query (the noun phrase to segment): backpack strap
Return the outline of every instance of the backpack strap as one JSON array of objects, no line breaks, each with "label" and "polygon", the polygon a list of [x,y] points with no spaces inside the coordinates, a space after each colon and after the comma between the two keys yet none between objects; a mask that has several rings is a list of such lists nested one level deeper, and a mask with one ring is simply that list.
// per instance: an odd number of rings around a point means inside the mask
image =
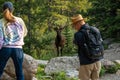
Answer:
[{"label": "backpack strap", "polygon": [[87,44],[89,44],[88,40],[89,42],[89,35],[88,37],[90,29],[90,28],[85,29],[87,28],[83,28],[79,31],[82,33],[83,33],[85,42]]}]

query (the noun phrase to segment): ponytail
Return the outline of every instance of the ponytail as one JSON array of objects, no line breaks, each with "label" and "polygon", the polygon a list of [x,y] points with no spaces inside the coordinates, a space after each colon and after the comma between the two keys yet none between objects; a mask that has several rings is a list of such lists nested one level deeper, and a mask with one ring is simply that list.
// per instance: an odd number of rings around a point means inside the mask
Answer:
[{"label": "ponytail", "polygon": [[9,9],[5,9],[3,13],[5,19],[9,22],[15,22],[15,19],[12,13],[12,12],[9,11]]}]

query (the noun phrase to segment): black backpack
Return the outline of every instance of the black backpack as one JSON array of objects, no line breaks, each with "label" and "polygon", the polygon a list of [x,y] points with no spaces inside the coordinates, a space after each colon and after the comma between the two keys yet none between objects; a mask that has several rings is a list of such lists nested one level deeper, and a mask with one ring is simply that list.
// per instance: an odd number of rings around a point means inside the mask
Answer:
[{"label": "black backpack", "polygon": [[84,35],[85,43],[84,42],[83,46],[82,50],[83,48],[85,53],[89,59],[94,59],[92,60],[96,59],[100,59],[103,58],[104,52],[103,54],[104,48],[102,42],[103,42],[99,29],[98,29],[95,27],[89,26],[89,28],[84,29],[86,28],[84,28],[80,30]]}]

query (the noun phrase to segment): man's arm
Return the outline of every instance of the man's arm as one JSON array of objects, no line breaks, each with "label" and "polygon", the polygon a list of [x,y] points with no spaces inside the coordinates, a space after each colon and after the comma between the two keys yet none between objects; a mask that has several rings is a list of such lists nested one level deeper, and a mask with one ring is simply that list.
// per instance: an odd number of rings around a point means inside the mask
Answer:
[{"label": "man's arm", "polygon": [[83,34],[81,32],[77,32],[76,34],[75,32],[74,39],[74,44],[79,45],[77,46],[81,46],[84,42]]}]

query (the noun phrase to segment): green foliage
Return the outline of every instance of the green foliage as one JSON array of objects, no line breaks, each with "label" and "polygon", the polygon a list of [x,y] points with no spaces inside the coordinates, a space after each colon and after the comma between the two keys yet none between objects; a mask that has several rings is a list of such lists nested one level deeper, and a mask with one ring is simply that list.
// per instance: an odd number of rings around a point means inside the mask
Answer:
[{"label": "green foliage", "polygon": [[102,45],[104,46],[104,50],[108,49],[108,45],[106,44]]},{"label": "green foliage", "polygon": [[111,67],[106,69],[103,65],[100,72],[100,76],[106,75],[104,74],[107,73],[116,73],[119,69],[120,71],[120,64],[117,64]]},{"label": "green foliage", "polygon": [[[54,73],[50,75],[46,75],[44,72],[44,70],[45,66],[41,65],[38,67],[37,75],[36,75],[38,79],[39,80],[79,80],[74,78],[68,78],[66,75],[65,77],[65,72]],[[104,74],[107,73],[116,73],[116,71],[120,70],[120,64],[116,64],[116,65],[108,69],[106,69],[103,65],[100,72],[100,76],[106,75]]]},{"label": "green foliage", "polygon": [[75,53],[75,49],[73,48],[75,48],[73,42],[73,38],[74,40],[73,35],[74,37],[74,32],[71,27],[69,22],[71,21],[67,21],[66,25],[67,23],[66,27],[65,25],[64,33],[63,33],[65,37],[66,41],[66,43],[64,49],[65,50],[63,50],[65,55],[71,55]]},{"label": "green foliage", "polygon": [[90,0],[70,0],[70,1],[69,5],[68,5],[70,9],[70,13],[69,14],[73,16],[75,14],[83,14],[84,16],[84,13],[87,13],[87,9],[89,9],[93,6],[91,6],[91,2],[88,1]]},{"label": "green foliage", "polygon": [[[79,13],[83,15],[83,17],[87,17],[87,21],[91,23],[90,24],[94,25],[100,29],[104,37],[110,37],[108,36],[114,37],[118,36],[119,39],[120,31],[119,33],[120,27],[119,19],[120,21],[120,5],[119,7],[120,1],[118,0],[8,0],[13,2],[15,9],[14,13],[16,16],[20,16],[24,20],[28,30],[28,34],[26,38],[25,39],[25,44],[24,49],[25,53],[29,54],[36,58],[47,59],[51,59],[49,58],[55,57],[55,48],[54,44],[55,34],[52,29],[52,28],[60,26],[61,27],[63,27],[66,23],[68,18],[70,20],[70,17],[74,15]],[[69,21],[68,24],[63,33],[65,35],[66,39],[66,44],[63,52],[65,55],[69,55],[68,53],[72,54],[75,53],[75,47],[73,44],[73,36],[74,32],[71,27],[70,23],[71,21]],[[2,0],[0,1],[0,5],[2,6],[3,2],[5,2],[6,1]],[[1,12],[0,17],[2,17],[2,13]],[[2,7],[0,7],[1,11],[2,9],[1,10]]]},{"label": "green foliage", "polygon": [[[22,0],[17,2],[19,4],[16,4],[17,12],[19,12],[21,17],[23,17],[23,18],[27,24],[28,30],[29,31],[25,41],[26,41],[26,44],[24,48],[25,53],[29,54],[35,57],[36,58],[45,59],[49,59],[55,56],[55,51],[54,42],[53,42],[55,38],[54,33],[52,36],[51,32],[53,27],[64,26],[66,24],[67,18],[68,17],[74,14],[73,12],[80,12],[80,10],[84,10],[88,8],[83,9],[85,6],[86,5],[82,5],[83,7],[79,8],[79,6],[75,6],[76,10],[74,11],[72,11],[71,1],[52,0],[39,0],[29,1],[31,0],[25,1]],[[66,49],[64,51],[67,49],[68,50],[72,53],[73,49],[72,38],[73,35],[70,35],[74,32],[70,31],[71,33],[67,33],[66,35],[69,35],[69,39],[67,36],[67,42],[70,43],[68,48],[67,46]],[[84,3],[87,4],[88,2],[87,0],[83,1],[82,2],[81,4],[79,0],[74,2],[77,2],[72,4],[74,4],[78,3],[78,5],[80,5]],[[70,28],[68,29],[70,30]],[[25,5],[27,6],[24,6]],[[19,7],[20,6],[22,7]],[[21,9],[18,9],[19,8]]]},{"label": "green foliage", "polygon": [[120,10],[120,5],[119,7],[120,1],[118,0],[90,0],[91,3],[92,1],[92,8],[88,10],[88,14],[85,15],[89,15],[88,18],[89,16],[89,21],[91,24],[97,26],[95,27],[99,27],[102,33],[103,35],[104,33],[104,37],[113,37],[111,38],[115,37],[113,38],[119,37],[120,32],[119,34],[120,27],[119,29],[120,24],[118,19],[120,19],[120,15],[119,15],[120,13],[119,8]]},{"label": "green foliage", "polygon": [[55,73],[51,75],[53,78],[53,80],[77,80],[79,79],[71,78],[67,78],[69,77],[65,76],[65,72],[58,72],[60,73]]},{"label": "green foliage", "polygon": [[[39,38],[39,41],[35,43],[36,45],[35,44],[36,48],[34,49],[38,51],[37,54],[37,58],[42,59],[51,59],[51,58],[56,56],[55,52],[54,39],[55,36],[53,35],[55,35],[54,32],[48,32],[50,31],[46,32],[43,36],[42,35],[40,40]],[[40,49],[39,50],[39,48],[40,48]]]},{"label": "green foliage", "polygon": [[106,69],[105,70],[104,66],[102,66],[100,72],[99,76],[100,75],[101,76],[105,75]]},{"label": "green foliage", "polygon": [[[38,67],[36,76],[38,80],[47,80],[47,79],[45,79],[41,76],[45,76],[44,70],[45,66],[41,65],[38,66],[40,67]],[[49,78],[48,80],[51,80]]]},{"label": "green foliage", "polygon": [[114,66],[110,68],[106,71],[109,73],[114,73],[118,70],[116,66]]},{"label": "green foliage", "polygon": [[37,70],[37,72],[36,76],[38,80],[77,80],[79,79],[69,78],[66,76],[65,77],[65,72],[54,73],[50,75],[46,75],[44,72],[44,70],[45,66],[41,65],[40,65]]},{"label": "green foliage", "polygon": [[116,73],[119,69],[120,71],[120,64],[115,64],[117,65],[110,67],[112,68],[107,69],[107,71],[105,72],[110,73]]}]

